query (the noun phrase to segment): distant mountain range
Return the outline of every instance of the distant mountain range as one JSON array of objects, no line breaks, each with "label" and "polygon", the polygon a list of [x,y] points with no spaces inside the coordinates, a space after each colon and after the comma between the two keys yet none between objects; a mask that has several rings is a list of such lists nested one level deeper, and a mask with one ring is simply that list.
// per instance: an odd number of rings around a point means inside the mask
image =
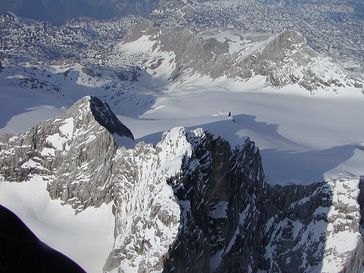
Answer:
[{"label": "distant mountain range", "polygon": [[[133,15],[148,16],[155,8],[167,6],[173,10],[177,7],[187,7],[191,5],[204,5],[205,3],[227,8],[229,6],[234,7],[249,4],[255,4],[273,7],[288,11],[295,13],[297,9],[303,6],[308,6],[316,7],[320,5],[335,7],[327,11],[332,19],[342,20],[344,16],[347,20],[347,13],[354,17],[363,19],[364,15],[364,3],[360,0],[349,0],[345,1],[333,0],[300,0],[296,1],[290,0],[245,0],[237,2],[221,1],[198,1],[194,0],[186,1],[164,0],[2,0],[0,3],[0,13],[12,12],[21,17],[51,22],[55,24],[64,24],[68,19],[78,17],[87,17],[95,19],[109,19],[122,16]],[[337,8],[342,9],[338,12]]]},{"label": "distant mountain range", "polygon": [[62,24],[68,19],[76,17],[88,17],[96,19],[106,19],[128,15],[140,15],[145,16],[155,7],[159,1],[157,0],[2,0],[0,3],[0,13],[4,13],[9,11],[23,17],[45,21],[49,21],[55,24]]},{"label": "distant mountain range", "polygon": [[69,18],[86,17],[93,19],[108,19],[117,18],[133,15],[149,18],[155,25],[172,26],[178,25],[189,28],[203,29],[233,27],[244,32],[262,32],[277,33],[287,30],[293,30],[302,33],[307,39],[309,45],[319,52],[333,57],[350,70],[363,72],[363,68],[359,64],[363,63],[364,37],[362,30],[364,26],[364,2],[360,0],[245,0],[238,1],[234,0],[190,0],[186,1],[174,0],[0,0],[0,13],[11,12],[21,17],[50,22],[57,25],[64,24]]},{"label": "distant mountain range", "polygon": [[302,33],[307,39],[309,45],[319,52],[333,57],[343,63],[348,69],[356,71],[364,60],[363,56],[364,24],[364,2],[360,0],[248,0],[241,1],[231,0],[210,0],[206,1],[194,0],[185,1],[173,0],[162,0],[150,16],[156,24],[166,26],[174,26],[179,25],[185,27],[204,30],[214,28],[218,29],[225,28],[233,28],[245,32],[253,32],[276,33],[286,30],[293,30]]}]

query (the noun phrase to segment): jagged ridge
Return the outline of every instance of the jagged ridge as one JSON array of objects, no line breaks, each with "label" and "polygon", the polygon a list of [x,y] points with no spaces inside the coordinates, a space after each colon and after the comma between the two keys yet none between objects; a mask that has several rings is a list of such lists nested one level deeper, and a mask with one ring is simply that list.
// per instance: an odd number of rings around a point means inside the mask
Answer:
[{"label": "jagged ridge", "polygon": [[[363,244],[359,228],[360,210],[357,200],[359,193],[358,180],[324,182],[306,186],[271,186],[266,184],[259,151],[253,142],[248,139],[239,147],[231,148],[228,142],[201,130],[189,131],[180,127],[164,133],[160,142],[156,146],[140,142],[132,149],[117,147],[109,130],[96,121],[95,110],[100,114],[103,125],[117,125],[112,131],[125,131],[124,125],[120,127],[109,107],[94,97],[86,97],[78,102],[61,117],[42,123],[23,134],[2,140],[0,144],[0,174],[8,181],[22,182],[31,176],[38,175],[48,182],[49,195],[73,206],[78,213],[90,206],[113,202],[113,212],[115,216],[115,245],[104,265],[105,273],[117,269],[122,272],[253,272],[272,272],[292,270],[296,272],[317,272],[324,269],[330,272],[357,272],[363,260]],[[91,104],[97,105],[92,112]]]}]

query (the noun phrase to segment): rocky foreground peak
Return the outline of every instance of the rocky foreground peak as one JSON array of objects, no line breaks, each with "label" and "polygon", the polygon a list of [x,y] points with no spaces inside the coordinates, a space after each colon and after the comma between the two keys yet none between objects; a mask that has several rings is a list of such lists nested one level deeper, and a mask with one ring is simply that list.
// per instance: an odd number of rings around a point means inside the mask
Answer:
[{"label": "rocky foreground peak", "polygon": [[[56,198],[59,194],[63,194],[62,199],[65,201],[72,198],[73,194],[70,188],[74,188],[72,181],[77,177],[81,180],[76,189],[84,188],[85,192],[80,199],[86,202],[86,207],[90,204],[98,205],[105,196],[98,196],[96,188],[93,192],[88,189],[90,185],[107,185],[107,178],[111,171],[108,167],[117,148],[113,135],[115,133],[123,137],[133,138],[131,131],[119,121],[107,104],[95,97],[86,96],[78,101],[61,116],[44,122],[37,125],[20,135],[4,138],[0,145],[1,153],[6,155],[1,161],[0,166],[4,171],[5,179],[12,181],[27,180],[33,175],[46,175],[54,178],[54,185],[59,183],[63,186],[50,191],[51,197]],[[74,199],[74,208],[80,200]],[[100,167],[100,172],[91,173]],[[82,173],[83,179],[81,179],[80,172]]]},{"label": "rocky foreground peak", "polygon": [[94,97],[86,97],[79,101],[60,117],[40,124],[22,134],[0,141],[0,176],[4,182],[23,182],[33,175],[47,182],[50,198],[62,200],[64,204],[70,205],[79,213],[91,206],[95,207],[111,203],[115,220],[115,243],[104,265],[100,265],[104,272],[176,272],[181,273],[290,272],[358,272],[363,261],[364,251],[360,225],[362,200],[358,179],[322,182],[306,186],[274,186],[266,183],[259,150],[251,140],[247,139],[239,146],[233,147],[225,140],[200,129],[190,131],[178,126],[164,133],[160,142],[156,145],[140,142],[131,150],[115,144],[112,132],[130,132],[116,117],[105,103]]},{"label": "rocky foreground peak", "polygon": [[81,121],[85,117],[89,116],[99,123],[99,124],[105,128],[112,134],[116,133],[118,135],[122,137],[126,137],[134,139],[132,132],[122,123],[112,111],[107,103],[94,96],[86,96],[78,101],[67,111],[65,116],[69,115],[70,116],[81,117]]}]

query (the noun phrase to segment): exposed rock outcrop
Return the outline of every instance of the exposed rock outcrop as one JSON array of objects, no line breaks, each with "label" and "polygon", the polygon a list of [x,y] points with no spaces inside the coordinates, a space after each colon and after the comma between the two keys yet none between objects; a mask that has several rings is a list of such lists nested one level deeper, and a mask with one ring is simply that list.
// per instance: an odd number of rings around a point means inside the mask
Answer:
[{"label": "exposed rock outcrop", "polygon": [[363,261],[363,245],[359,228],[359,206],[356,200],[359,190],[357,181],[333,181],[317,183],[307,186],[272,186],[265,183],[259,152],[251,141],[247,140],[243,146],[232,150],[226,141],[205,134],[204,138],[194,148],[193,158],[185,161],[180,176],[170,180],[181,207],[181,226],[178,237],[169,252],[163,272],[232,272],[359,272],[359,266]]},{"label": "exposed rock outcrop", "polygon": [[116,133],[123,137],[134,138],[129,129],[120,122],[107,104],[95,97],[85,97],[77,102],[59,118],[49,120],[34,127],[23,134],[11,137],[0,143],[0,149],[2,157],[0,164],[1,172],[5,179],[11,181],[27,181],[30,175],[45,175],[49,180],[48,189],[52,199],[58,198],[70,204],[79,211],[90,205],[98,206],[105,202],[109,203],[112,199],[111,190],[112,160],[117,148],[112,133]]},{"label": "exposed rock outcrop", "polygon": [[231,41],[232,34],[221,32],[217,33],[205,32],[198,33],[188,29],[177,27],[156,27],[144,22],[130,28],[124,40],[126,44],[147,36],[154,46],[148,50],[154,54],[145,55],[144,65],[153,70],[153,63],[163,60],[162,53],[174,53],[174,68],[169,78],[174,81],[192,73],[211,77],[213,79],[225,76],[234,79],[247,80],[257,75],[266,77],[266,84],[276,87],[281,87],[291,84],[296,84],[310,91],[320,88],[355,87],[362,88],[364,83],[360,80],[352,78],[338,65],[328,58],[324,57],[309,47],[304,37],[296,31],[285,31],[272,35],[260,35],[243,37],[243,33],[232,35],[236,41]]}]

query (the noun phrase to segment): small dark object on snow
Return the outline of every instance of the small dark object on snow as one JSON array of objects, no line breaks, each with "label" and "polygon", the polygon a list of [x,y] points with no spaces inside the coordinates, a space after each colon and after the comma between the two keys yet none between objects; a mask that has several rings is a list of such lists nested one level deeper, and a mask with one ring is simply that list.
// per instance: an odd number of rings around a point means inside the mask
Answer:
[{"label": "small dark object on snow", "polygon": [[231,117],[231,119],[234,123],[235,122],[234,118],[232,116],[230,111],[228,114],[228,117]]}]

